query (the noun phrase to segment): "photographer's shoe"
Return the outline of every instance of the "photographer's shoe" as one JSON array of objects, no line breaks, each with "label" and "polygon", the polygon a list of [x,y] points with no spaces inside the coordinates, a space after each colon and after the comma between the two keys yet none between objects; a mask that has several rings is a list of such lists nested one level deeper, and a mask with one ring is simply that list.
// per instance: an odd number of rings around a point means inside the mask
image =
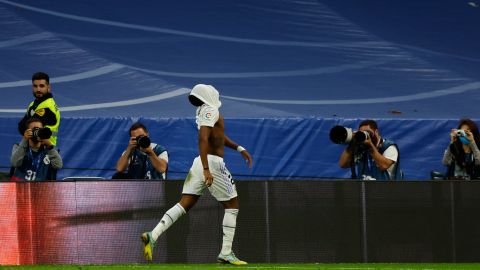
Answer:
[{"label": "photographer's shoe", "polygon": [[154,241],[152,237],[151,232],[146,232],[141,235],[141,239],[144,246],[144,248],[143,252],[144,256],[147,261],[152,261],[153,257],[152,254],[154,246],[155,248],[156,242],[157,241]]},{"label": "photographer's shoe", "polygon": [[227,255],[222,255],[221,252],[218,256],[217,261],[220,263],[230,264],[239,266],[240,265],[245,265],[248,263],[237,258],[233,252],[233,250],[231,253]]}]

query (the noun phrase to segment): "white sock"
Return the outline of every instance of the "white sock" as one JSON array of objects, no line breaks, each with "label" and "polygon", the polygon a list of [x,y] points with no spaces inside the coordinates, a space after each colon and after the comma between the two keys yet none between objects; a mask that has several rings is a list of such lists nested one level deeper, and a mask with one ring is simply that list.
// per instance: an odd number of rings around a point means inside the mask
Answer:
[{"label": "white sock", "polygon": [[154,241],[156,241],[160,235],[164,232],[177,220],[186,213],[186,212],[182,206],[178,203],[177,203],[165,213],[161,220],[153,230],[152,233],[152,237]]},{"label": "white sock", "polygon": [[223,238],[221,254],[226,255],[230,254],[232,251],[232,244],[235,232],[236,226],[236,220],[239,210],[237,209],[225,209],[225,212],[223,222]]}]

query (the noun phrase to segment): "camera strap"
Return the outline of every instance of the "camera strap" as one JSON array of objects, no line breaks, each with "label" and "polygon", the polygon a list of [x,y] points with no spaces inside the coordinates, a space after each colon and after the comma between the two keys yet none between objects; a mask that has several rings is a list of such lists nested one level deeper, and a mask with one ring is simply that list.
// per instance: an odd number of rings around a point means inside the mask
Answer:
[{"label": "camera strap", "polygon": [[357,178],[356,167],[356,166],[354,162],[351,162],[350,169],[351,167],[351,177],[352,179],[356,179]]},{"label": "camera strap", "polygon": [[[43,151],[38,153],[38,155],[34,156],[31,148],[28,149],[28,154],[29,158],[32,162],[32,165],[35,172],[38,172],[38,170],[42,161],[46,154],[47,153]],[[40,149],[39,151],[41,151]]]},{"label": "camera strap", "polygon": [[148,163],[145,159],[146,155],[145,153],[145,158],[142,153],[138,149],[134,149],[131,154],[130,157],[129,164],[127,172],[128,173],[130,178],[134,180],[133,176],[136,179],[144,179],[142,174],[147,173],[145,172],[149,170]]},{"label": "camera strap", "polygon": [[129,158],[128,168],[128,172],[131,172],[134,165],[135,159],[136,161],[137,154],[136,149],[134,149],[131,154]]}]

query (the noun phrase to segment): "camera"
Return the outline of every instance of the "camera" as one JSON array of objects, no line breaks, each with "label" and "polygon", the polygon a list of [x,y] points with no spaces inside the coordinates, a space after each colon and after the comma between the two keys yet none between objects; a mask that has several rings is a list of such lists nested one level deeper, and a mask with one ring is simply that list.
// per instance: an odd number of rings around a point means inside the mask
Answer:
[{"label": "camera", "polygon": [[150,138],[149,137],[144,135],[141,135],[135,138],[137,145],[141,147],[142,148],[148,148],[150,146],[151,142]]},{"label": "camera", "polygon": [[459,137],[467,137],[466,132],[464,130],[460,129],[459,128],[456,132],[456,136]]},{"label": "camera", "polygon": [[38,141],[45,139],[49,139],[51,137],[52,133],[52,131],[48,128],[40,128],[36,127],[32,129],[32,140],[37,141]]},{"label": "camera", "polygon": [[345,127],[338,125],[332,128],[329,135],[332,142],[336,144],[350,144],[350,142],[358,144],[365,142],[367,139],[371,137],[370,132],[366,131],[357,131],[355,132],[350,128]]}]

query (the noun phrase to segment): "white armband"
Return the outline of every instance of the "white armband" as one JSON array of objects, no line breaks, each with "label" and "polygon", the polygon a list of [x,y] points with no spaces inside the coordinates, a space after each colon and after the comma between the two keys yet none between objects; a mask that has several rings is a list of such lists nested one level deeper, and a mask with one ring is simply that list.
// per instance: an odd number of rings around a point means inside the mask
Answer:
[{"label": "white armband", "polygon": [[247,150],[243,147],[239,145],[239,147],[238,145],[236,150],[239,152],[241,152]]}]

